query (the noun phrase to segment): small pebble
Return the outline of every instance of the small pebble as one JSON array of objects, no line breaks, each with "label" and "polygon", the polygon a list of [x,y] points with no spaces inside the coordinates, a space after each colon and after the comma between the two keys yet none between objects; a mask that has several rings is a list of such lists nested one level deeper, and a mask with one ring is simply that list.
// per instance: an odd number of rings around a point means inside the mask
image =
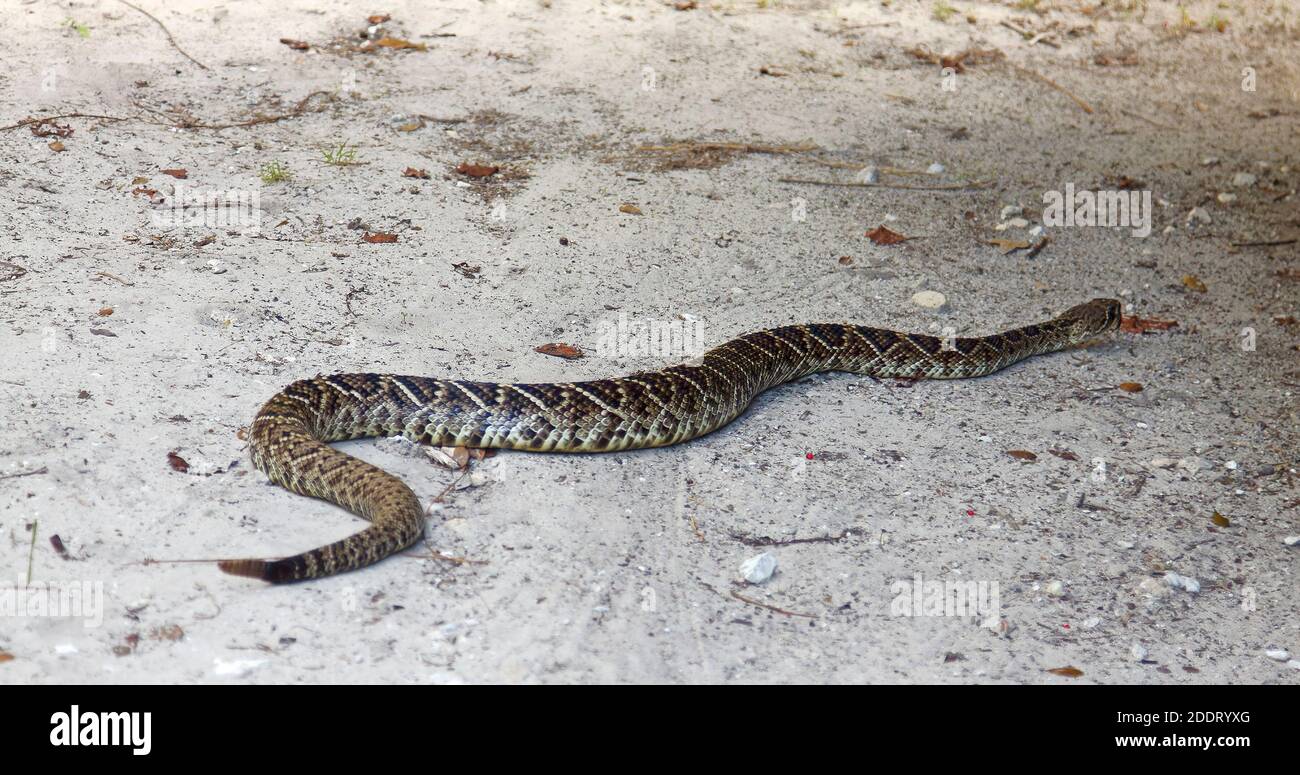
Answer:
[{"label": "small pebble", "polygon": [[1238,467],[1238,463],[1235,461],[1228,461],[1224,463],[1224,467],[1229,470],[1236,470]]},{"label": "small pebble", "polygon": [[1014,228],[1026,228],[1030,223],[1025,219],[1020,217],[1016,217],[1007,221],[1007,226]]},{"label": "small pebble", "polygon": [[1236,201],[1237,198],[1236,194],[1225,192],[1221,192],[1216,196],[1218,202],[1225,204],[1229,204]]},{"label": "small pebble", "polygon": [[912,296],[911,301],[917,305],[929,309],[941,309],[946,306],[946,297],[941,292],[931,291],[919,291]]},{"label": "small pebble", "polygon": [[1295,546],[1300,544],[1300,535],[1295,535],[1291,536],[1287,536],[1283,538],[1283,543],[1288,546]]},{"label": "small pebble", "polygon": [[1213,166],[1219,164],[1219,158],[1214,156],[1204,157],[1201,162],[1202,166]]},{"label": "small pebble", "polygon": [[1044,231],[1044,227],[1040,224],[1041,225],[1036,225],[1028,231],[1028,235],[1033,238],[1037,238],[1043,235]]},{"label": "small pebble", "polygon": [[1146,660],[1149,652],[1141,643],[1134,643],[1130,650],[1130,654],[1135,661],[1142,662]]},{"label": "small pebble", "polygon": [[1267,657],[1276,661],[1284,662],[1289,660],[1290,656],[1289,652],[1284,649],[1271,649],[1264,651]]},{"label": "small pebble", "polygon": [[1156,458],[1150,461],[1150,465],[1156,468],[1168,469],[1174,467],[1178,461],[1165,457],[1159,457],[1161,458]]},{"label": "small pebble", "polygon": [[1100,625],[1101,619],[1098,617],[1092,616],[1094,617],[1089,617],[1082,623],[1082,627],[1086,629],[1093,629]]},{"label": "small pebble", "polygon": [[1247,187],[1254,186],[1257,180],[1256,176],[1250,173],[1240,172],[1235,175],[1232,179],[1232,185],[1235,187]]},{"label": "small pebble", "polygon": [[932,174],[941,174],[946,170],[943,164],[936,162],[930,165],[927,169],[927,173]]},{"label": "small pebble", "polygon": [[1300,660],[1293,659],[1286,662],[1287,666],[1293,669],[1300,670]]},{"label": "small pebble", "polygon": [[1023,214],[1023,207],[1016,205],[1008,205],[1003,207],[1000,213],[999,219],[1004,221],[1009,218],[1019,216]]},{"label": "small pebble", "polygon": [[740,567],[741,576],[747,582],[753,584],[761,584],[770,579],[777,566],[777,561],[775,556],[768,551],[743,561]]},{"label": "small pebble", "polygon": [[1171,571],[1164,576],[1164,582],[1173,589],[1182,589],[1192,594],[1198,594],[1201,589],[1200,582],[1194,578],[1181,575]]},{"label": "small pebble", "polygon": [[1186,217],[1186,222],[1190,224],[1194,222],[1206,224],[1211,223],[1211,218],[1208,212],[1202,207],[1193,207],[1188,213]]},{"label": "small pebble", "polygon": [[1063,582],[1059,580],[1053,580],[1047,584],[1044,590],[1047,595],[1054,597],[1060,597],[1064,595],[1065,590]]},{"label": "small pebble", "polygon": [[866,166],[859,174],[862,183],[873,184],[878,183],[880,178],[879,171],[875,166]]}]

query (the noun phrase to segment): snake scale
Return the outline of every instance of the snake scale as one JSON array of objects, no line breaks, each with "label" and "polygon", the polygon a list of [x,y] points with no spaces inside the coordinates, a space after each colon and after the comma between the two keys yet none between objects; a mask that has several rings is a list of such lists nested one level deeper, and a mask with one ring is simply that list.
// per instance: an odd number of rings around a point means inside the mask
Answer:
[{"label": "snake scale", "polygon": [[218,566],[227,573],[278,583],[317,578],[367,566],[415,543],[424,532],[424,509],[414,492],[397,477],[328,446],[332,441],[400,434],[414,442],[437,445],[556,452],[603,452],[666,446],[697,438],[728,424],[766,389],[818,372],[839,371],[882,377],[946,379],[985,376],[1031,356],[1078,346],[1120,326],[1120,301],[1094,298],[1042,323],[981,337],[943,338],[847,324],[813,324],[778,327],[747,334],[707,351],[698,362],[617,378],[574,383],[503,384],[368,373],[320,376],[291,383],[263,405],[254,418],[249,435],[252,461],[271,481],[294,492],[328,500],[371,522],[368,527],[338,542],[287,558],[225,560]]}]

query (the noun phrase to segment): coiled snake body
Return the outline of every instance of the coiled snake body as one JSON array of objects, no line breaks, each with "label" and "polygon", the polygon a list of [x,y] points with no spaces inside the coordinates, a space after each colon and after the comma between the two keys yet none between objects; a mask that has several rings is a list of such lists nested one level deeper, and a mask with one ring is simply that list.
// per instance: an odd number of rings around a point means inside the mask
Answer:
[{"label": "coiled snake body", "polygon": [[395,476],[328,446],[328,442],[395,434],[426,444],[557,452],[601,452],[665,446],[700,437],[731,422],[764,390],[817,372],[842,371],[884,377],[949,379],[986,375],[1031,356],[1082,344],[1120,326],[1120,302],[1096,298],[1049,321],[983,337],[945,339],[847,324],[813,324],[773,328],[748,334],[707,351],[699,362],[618,378],[574,383],[500,384],[369,373],[323,376],[294,382],[272,397],[257,413],[250,430],[251,460],[274,482],[296,493],[321,498],[347,508],[371,523],[366,529],[332,544],[280,560],[243,559],[219,562],[222,571],[278,583],[321,577],[366,566],[415,543],[424,531],[424,511],[415,493]]}]

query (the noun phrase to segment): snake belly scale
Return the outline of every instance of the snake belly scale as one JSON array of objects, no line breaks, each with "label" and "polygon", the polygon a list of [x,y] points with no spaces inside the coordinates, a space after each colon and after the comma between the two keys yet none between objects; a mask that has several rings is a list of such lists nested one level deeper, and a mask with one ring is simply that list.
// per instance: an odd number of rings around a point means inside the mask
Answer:
[{"label": "snake belly scale", "polygon": [[267,401],[254,417],[249,436],[252,461],[273,482],[297,493],[330,501],[371,522],[368,527],[340,541],[287,558],[226,560],[218,564],[224,572],[278,583],[317,578],[367,566],[415,543],[424,532],[424,509],[414,492],[397,477],[329,446],[328,442],[399,434],[417,443],[552,452],[607,452],[672,445],[699,437],[730,423],[764,390],[817,372],[842,371],[881,377],[944,379],[984,376],[1035,355],[1081,345],[1119,327],[1122,307],[1115,299],[1097,299],[1074,307],[1048,321],[987,336],[944,338],[838,323],[785,326],[749,333],[709,350],[696,362],[618,378],[570,383],[503,384],[372,373],[337,374],[293,382]]}]

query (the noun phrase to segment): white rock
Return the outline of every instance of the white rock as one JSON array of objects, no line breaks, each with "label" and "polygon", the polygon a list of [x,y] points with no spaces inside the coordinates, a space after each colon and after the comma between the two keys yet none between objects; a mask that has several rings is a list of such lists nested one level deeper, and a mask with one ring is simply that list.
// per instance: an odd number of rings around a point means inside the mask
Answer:
[{"label": "white rock", "polygon": [[1287,666],[1293,669],[1300,670],[1300,660],[1293,659],[1286,662]]},{"label": "white rock", "polygon": [[1047,595],[1054,597],[1060,597],[1064,595],[1065,589],[1063,582],[1059,580],[1053,580],[1047,584],[1044,590]]},{"label": "white rock", "polygon": [[1207,224],[1211,222],[1211,218],[1208,212],[1202,207],[1193,207],[1188,213],[1185,221],[1189,224],[1196,222]]},{"label": "white rock", "polygon": [[1199,472],[1212,470],[1215,466],[1212,462],[1203,458],[1196,457],[1182,458],[1178,463],[1178,468],[1182,469],[1190,474],[1194,474]]},{"label": "white rock", "polygon": [[741,577],[750,584],[761,584],[770,579],[777,567],[776,557],[769,551],[745,560],[740,566]]},{"label": "white rock", "polygon": [[1199,594],[1201,587],[1200,582],[1194,578],[1181,575],[1171,571],[1166,573],[1164,580],[1165,584],[1175,589],[1182,589],[1192,594]]},{"label": "white rock", "polygon": [[1284,544],[1288,546],[1295,546],[1300,544],[1300,535],[1295,535],[1291,536],[1287,536],[1282,539]]},{"label": "white rock", "polygon": [[1008,205],[1001,208],[999,219],[1004,221],[1009,218],[1019,216],[1023,214],[1023,207],[1016,205]]},{"label": "white rock", "polygon": [[1021,217],[1016,217],[1007,221],[1007,226],[1014,228],[1025,228],[1030,224],[1027,220]]},{"label": "white rock", "polygon": [[859,171],[859,176],[860,182],[868,184],[875,184],[879,182],[880,177],[879,170],[873,166],[868,166]]},{"label": "white rock", "polygon": [[1201,166],[1213,166],[1219,164],[1219,158],[1214,156],[1209,156],[1202,159]]},{"label": "white rock", "polygon": [[1224,467],[1229,470],[1235,470],[1239,467],[1237,462],[1231,460],[1224,463]]},{"label": "white rock", "polygon": [[1165,457],[1159,457],[1150,461],[1150,465],[1156,468],[1167,469],[1174,467],[1179,462],[1173,459]]},{"label": "white rock", "polygon": [[218,676],[230,676],[237,677],[246,675],[253,670],[262,665],[265,664],[266,660],[243,660],[239,659],[228,661],[218,658],[214,658],[214,674]]},{"label": "white rock", "polygon": [[54,650],[56,654],[63,655],[75,654],[79,652],[76,646],[71,644],[57,644]]},{"label": "white rock", "polygon": [[1235,175],[1232,179],[1232,185],[1235,187],[1247,187],[1254,186],[1257,180],[1256,176],[1250,173],[1240,172]]},{"label": "white rock", "polygon": [[945,295],[938,291],[918,291],[911,297],[911,301],[915,304],[924,308],[940,310],[945,306],[947,301]]},{"label": "white rock", "polygon": [[930,174],[941,174],[946,170],[943,164],[937,162],[930,164],[926,171]]},{"label": "white rock", "polygon": [[1142,662],[1146,660],[1149,652],[1141,643],[1134,643],[1130,650],[1130,654],[1135,661]]},{"label": "white rock", "polygon": [[1220,192],[1216,198],[1218,202],[1225,204],[1229,204],[1236,201],[1237,197],[1236,194],[1225,192]]},{"label": "white rock", "polygon": [[1269,649],[1264,652],[1267,657],[1276,661],[1285,662],[1290,658],[1289,652],[1284,649]]},{"label": "white rock", "polygon": [[1044,232],[1044,227],[1040,224],[1041,225],[1036,225],[1027,232],[1030,237],[1036,238],[1040,237]]},{"label": "white rock", "polygon": [[1098,617],[1092,616],[1094,617],[1088,617],[1082,624],[1083,628],[1088,629],[1093,629],[1100,625],[1101,619]]}]

